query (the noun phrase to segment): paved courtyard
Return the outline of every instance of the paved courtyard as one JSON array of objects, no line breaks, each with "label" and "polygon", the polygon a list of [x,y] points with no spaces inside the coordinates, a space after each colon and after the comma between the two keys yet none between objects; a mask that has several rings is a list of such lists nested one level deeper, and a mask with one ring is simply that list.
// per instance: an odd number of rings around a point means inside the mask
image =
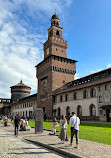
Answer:
[{"label": "paved courtyard", "polygon": [[11,133],[0,129],[0,158],[28,158],[26,157],[31,158],[47,158],[45,157],[52,158],[63,158],[63,157],[56,154],[50,151],[45,149],[42,147],[31,144],[24,141],[19,137],[12,136],[14,135]]},{"label": "paved courtyard", "polygon": [[[79,139],[79,147],[78,149],[74,148],[75,146],[75,140],[74,138],[74,143],[72,147],[68,146],[68,143],[70,142],[65,142],[65,144],[59,144],[60,141],[57,136],[49,135],[49,131],[45,131],[41,134],[34,134],[34,129],[32,129],[29,131],[23,131],[19,132],[19,134],[18,138],[15,138],[14,135],[14,129],[12,125],[9,127],[5,127],[2,125],[0,125],[0,152],[3,158],[3,155],[10,155],[7,157],[13,157],[13,155],[18,158],[24,156],[25,158],[28,154],[29,157],[47,157],[47,156],[52,158],[59,157],[57,158],[62,157],[46,150],[42,149],[42,147],[38,147],[32,144],[28,144],[25,142],[24,141],[25,139],[31,141],[35,142],[36,144],[40,144],[44,146],[49,147],[56,150],[57,152],[58,150],[60,151],[69,153],[74,156],[75,155],[79,156],[77,157],[92,158],[111,158],[111,145],[107,145],[94,142],[92,142],[84,140]],[[5,132],[5,133],[3,132],[4,130]],[[7,147],[8,145],[8,149]],[[6,148],[6,152],[5,150]]]}]

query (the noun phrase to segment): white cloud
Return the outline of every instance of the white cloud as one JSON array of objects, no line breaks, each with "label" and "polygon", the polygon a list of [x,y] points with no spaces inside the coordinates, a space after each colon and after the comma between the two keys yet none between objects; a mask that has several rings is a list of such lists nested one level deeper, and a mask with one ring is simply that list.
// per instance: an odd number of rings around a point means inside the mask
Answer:
[{"label": "white cloud", "polygon": [[[103,70],[104,69],[100,69],[96,70],[91,70],[91,74],[98,72]],[[90,74],[89,73],[89,75],[90,75]]]},{"label": "white cloud", "polygon": [[80,78],[80,74],[78,73],[76,73],[74,77],[75,80]]},{"label": "white cloud", "polygon": [[10,97],[10,86],[17,84],[20,80],[22,75],[23,82],[32,88],[32,91],[36,91],[37,87],[36,71],[35,66],[36,65],[42,60],[43,60],[43,44],[47,38],[47,28],[44,26],[42,26],[41,21],[45,20],[48,15],[49,19],[50,17],[54,12],[55,8],[59,14],[63,14],[64,8],[71,5],[71,0],[69,2],[66,0],[64,4],[64,0],[44,0],[34,0],[32,3],[32,0],[16,0],[18,1],[13,0],[9,1],[10,0],[0,0],[0,55],[0,97]]},{"label": "white cloud", "polygon": [[107,68],[111,68],[111,64],[110,62],[107,66]]}]

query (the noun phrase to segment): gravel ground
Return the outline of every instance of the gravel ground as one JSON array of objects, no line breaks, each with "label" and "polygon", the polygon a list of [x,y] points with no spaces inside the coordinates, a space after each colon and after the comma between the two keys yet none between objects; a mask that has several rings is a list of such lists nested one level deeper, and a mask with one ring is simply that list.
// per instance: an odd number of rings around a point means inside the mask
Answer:
[{"label": "gravel ground", "polygon": [[28,158],[26,157],[31,158],[48,158],[46,157],[51,158],[63,158],[63,157],[56,154],[39,146],[37,146],[22,140],[20,137],[16,137],[9,132],[5,131],[0,129],[0,158]]},{"label": "gravel ground", "polygon": [[[49,146],[59,149],[63,151],[65,151],[72,154],[79,155],[82,157],[87,158],[111,158],[111,145],[107,145],[94,142],[84,140],[80,139],[79,140],[79,147],[78,149],[74,148],[75,146],[75,139],[74,137],[73,145],[72,147],[68,146],[68,144],[70,140],[70,138],[69,137],[69,141],[64,144],[59,144],[60,140],[57,136],[49,135],[50,132],[44,130],[42,134],[36,134],[34,133],[34,129],[29,130],[31,131],[23,131],[19,132],[19,136],[20,137],[16,138],[12,137],[12,139],[9,137],[11,135],[7,135],[7,138],[9,138],[5,140],[8,140],[10,138],[10,145],[13,138],[16,141],[12,144],[17,143],[16,140],[19,138],[21,139],[20,142],[23,139],[25,139],[42,143]],[[0,129],[1,129],[8,133],[14,134],[14,130],[13,126],[5,127],[2,125],[0,125]],[[29,150],[24,149],[24,153],[28,151],[32,152],[31,150],[27,151]],[[0,142],[0,148],[2,148],[2,146],[1,141]],[[4,138],[0,136],[0,140],[1,140]],[[8,147],[10,148],[14,146],[12,145]],[[21,151],[21,146],[20,144],[20,150],[18,151]],[[7,144],[8,144],[9,140],[8,142],[4,143]],[[39,146],[39,149],[37,149],[38,152],[40,148]],[[3,149],[5,152],[5,147]],[[52,154],[51,157],[53,158]],[[37,154],[38,156],[40,155],[38,154]],[[19,158],[18,155],[17,158]],[[3,142],[5,142],[4,140]],[[23,144],[22,142],[21,144]],[[28,155],[30,155],[29,153]],[[44,157],[46,158],[46,156]],[[102,135],[101,136],[102,138]],[[15,153],[15,150],[14,151]],[[23,154],[22,155],[23,157]],[[57,156],[58,158],[58,155]]]}]

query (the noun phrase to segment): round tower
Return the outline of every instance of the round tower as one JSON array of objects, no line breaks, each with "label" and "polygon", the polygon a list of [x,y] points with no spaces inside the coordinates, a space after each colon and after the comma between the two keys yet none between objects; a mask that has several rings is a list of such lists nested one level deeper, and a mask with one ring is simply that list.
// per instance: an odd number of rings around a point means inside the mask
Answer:
[{"label": "round tower", "polygon": [[18,82],[18,84],[11,87],[10,86],[11,90],[11,101],[14,102],[15,102],[22,98],[26,97],[30,95],[31,88],[26,85],[23,83],[22,84],[22,79],[19,84]]}]

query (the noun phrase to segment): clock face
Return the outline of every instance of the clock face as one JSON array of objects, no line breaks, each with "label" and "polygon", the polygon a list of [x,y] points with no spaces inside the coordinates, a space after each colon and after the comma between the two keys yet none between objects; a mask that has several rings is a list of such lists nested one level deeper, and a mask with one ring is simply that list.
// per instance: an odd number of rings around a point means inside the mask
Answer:
[{"label": "clock face", "polygon": [[47,56],[49,53],[49,47],[46,51]]}]

